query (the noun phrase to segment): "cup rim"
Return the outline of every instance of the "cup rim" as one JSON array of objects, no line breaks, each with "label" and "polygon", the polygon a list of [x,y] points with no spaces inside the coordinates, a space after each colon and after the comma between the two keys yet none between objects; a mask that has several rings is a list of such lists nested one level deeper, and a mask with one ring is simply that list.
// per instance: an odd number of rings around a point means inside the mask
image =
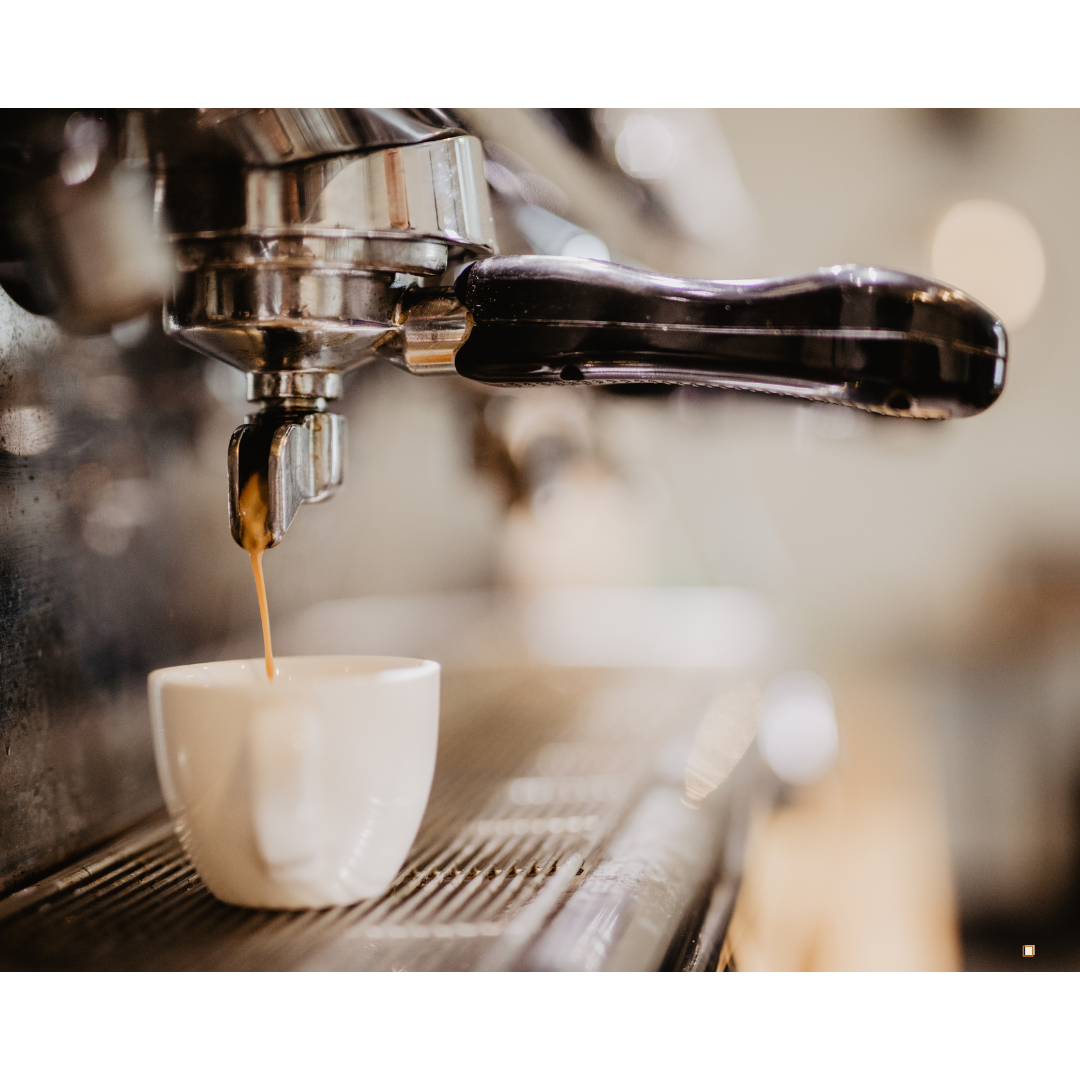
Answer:
[{"label": "cup rim", "polygon": [[[275,657],[275,666],[288,661],[298,660],[379,661],[386,666],[356,671],[342,671],[307,675],[299,674],[280,681],[266,682],[263,689],[283,688],[329,682],[334,683],[357,681],[386,682],[410,681],[440,671],[442,666],[435,661],[411,657],[353,654],[315,654]],[[166,685],[208,689],[247,688],[253,684],[245,677],[251,669],[265,671],[265,661],[263,657],[212,661],[172,666],[156,669],[149,673],[148,681],[152,687]],[[224,673],[229,667],[236,670],[237,679],[216,681],[211,685],[200,684],[197,677],[201,673]]]}]

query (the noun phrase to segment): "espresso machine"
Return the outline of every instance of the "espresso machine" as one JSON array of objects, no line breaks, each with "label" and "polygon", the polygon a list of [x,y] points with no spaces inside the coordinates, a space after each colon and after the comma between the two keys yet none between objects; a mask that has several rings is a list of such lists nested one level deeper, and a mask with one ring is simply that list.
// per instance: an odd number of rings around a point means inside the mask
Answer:
[{"label": "espresso machine", "polygon": [[[0,122],[0,360],[9,390],[0,420],[8,488],[8,527],[18,535],[4,574],[3,729],[0,861],[0,923],[38,910],[46,898],[141,851],[159,871],[189,883],[167,849],[171,834],[157,821],[98,861],[41,876],[151,815],[158,799],[148,742],[135,732],[139,707],[116,690],[125,677],[174,660],[179,650],[148,631],[128,653],[96,631],[68,632],[64,618],[79,604],[56,594],[57,565],[76,565],[62,538],[63,521],[45,516],[39,535],[20,531],[24,515],[41,515],[42,482],[55,501],[96,480],[90,464],[69,471],[93,433],[57,437],[48,359],[52,352],[160,311],[166,336],[181,345],[166,361],[179,380],[161,393],[174,407],[194,352],[242,370],[252,411],[228,442],[228,509],[233,539],[243,544],[239,494],[254,474],[266,480],[272,545],[281,544],[301,504],[325,501],[344,483],[346,424],[334,408],[349,373],[380,359],[418,376],[457,374],[487,387],[679,386],[780,395],[926,422],[973,415],[993,404],[1003,389],[1008,346],[1001,322],[969,296],[942,283],[873,267],[836,266],[784,279],[722,281],[682,279],[597,260],[536,254],[499,257],[481,142],[451,112],[429,109],[12,110]],[[516,947],[491,919],[404,934],[419,949],[435,935],[472,950],[465,965],[589,966],[590,944],[573,928],[594,925],[583,900],[576,913],[551,901],[545,938],[535,899]],[[648,957],[712,962],[733,886],[698,869],[680,900],[665,899],[668,936]],[[573,893],[601,846],[522,856],[521,876],[552,880]],[[522,835],[520,808],[534,796],[520,785],[468,826],[476,843]],[[451,859],[432,848],[396,884],[511,872],[459,853]],[[620,812],[641,831],[673,810],[658,803],[645,815],[638,790]],[[377,921],[366,924],[365,948],[405,940]],[[153,582],[141,594],[133,583],[129,610],[153,608]],[[612,802],[598,782],[566,797]],[[602,821],[603,814],[559,812],[543,821]],[[693,948],[674,938],[694,911]],[[687,716],[709,695],[698,686],[686,701]],[[167,424],[142,434],[147,443],[173,435]],[[40,458],[24,451],[35,440],[54,440]],[[485,934],[500,945],[477,960]],[[273,950],[246,962],[272,965]],[[177,431],[188,422],[173,408]]]}]

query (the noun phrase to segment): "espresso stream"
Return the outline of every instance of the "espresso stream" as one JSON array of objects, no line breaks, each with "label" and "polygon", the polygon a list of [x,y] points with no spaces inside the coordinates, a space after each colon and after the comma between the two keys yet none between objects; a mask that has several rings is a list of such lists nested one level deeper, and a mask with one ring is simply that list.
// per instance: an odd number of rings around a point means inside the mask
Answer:
[{"label": "espresso stream", "polygon": [[262,563],[263,555],[270,543],[271,537],[266,524],[268,512],[268,484],[266,476],[254,472],[245,485],[239,499],[239,510],[242,526],[243,547],[249,553],[255,580],[259,603],[264,644],[266,670],[268,679],[273,680],[275,672],[271,641],[268,609]]}]

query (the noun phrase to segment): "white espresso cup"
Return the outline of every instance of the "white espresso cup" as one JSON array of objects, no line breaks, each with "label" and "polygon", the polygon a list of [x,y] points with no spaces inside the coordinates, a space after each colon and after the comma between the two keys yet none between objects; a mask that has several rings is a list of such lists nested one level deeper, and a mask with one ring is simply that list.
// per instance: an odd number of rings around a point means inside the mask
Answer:
[{"label": "white espresso cup", "polygon": [[156,670],[148,678],[156,764],[166,804],[182,844],[206,885],[220,900],[244,906],[281,909],[319,908],[348,904],[382,893],[398,872],[417,834],[430,792],[437,746],[440,666],[432,661],[392,657],[326,656],[277,659],[275,680],[267,680],[263,659],[215,662]]}]

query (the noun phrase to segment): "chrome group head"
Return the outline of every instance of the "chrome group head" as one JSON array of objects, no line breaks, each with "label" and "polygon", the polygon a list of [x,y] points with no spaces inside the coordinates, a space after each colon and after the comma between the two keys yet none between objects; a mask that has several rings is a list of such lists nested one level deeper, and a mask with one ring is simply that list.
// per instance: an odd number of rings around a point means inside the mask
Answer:
[{"label": "chrome group head", "polygon": [[165,306],[165,331],[184,344],[241,369],[248,377],[248,397],[259,409],[235,432],[229,451],[231,520],[237,537],[239,484],[255,468],[267,473],[271,495],[269,524],[274,544],[281,540],[300,503],[323,501],[342,483],[345,419],[327,412],[327,403],[341,395],[344,374],[378,357],[420,374],[453,371],[454,352],[468,331],[465,313],[448,289],[432,289],[456,262],[493,254],[496,245],[479,140],[460,132],[444,115],[428,110],[208,110],[196,116],[164,118],[153,133],[158,137],[157,214],[175,257],[175,286]]}]

